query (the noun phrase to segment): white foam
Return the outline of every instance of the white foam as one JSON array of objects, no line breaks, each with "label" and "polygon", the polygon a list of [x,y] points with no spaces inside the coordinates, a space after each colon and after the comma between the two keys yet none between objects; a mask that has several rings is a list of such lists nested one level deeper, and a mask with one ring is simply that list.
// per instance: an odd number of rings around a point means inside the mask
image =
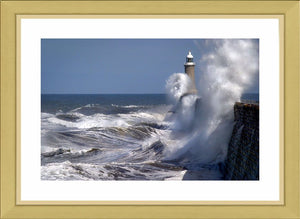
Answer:
[{"label": "white foam", "polygon": [[42,112],[41,115],[41,119],[46,119],[54,116],[53,115],[53,114]]},{"label": "white foam", "polygon": [[163,112],[140,111],[140,112],[131,113],[127,114],[110,114],[112,115],[100,114],[100,113],[89,116],[85,116],[79,113],[73,113],[71,114],[79,117],[78,121],[67,121],[56,117],[52,115],[42,117],[49,123],[60,125],[70,128],[87,129],[95,127],[128,127],[131,125],[142,122],[162,122],[164,118],[166,112],[167,111]]},{"label": "white foam", "polygon": [[113,115],[95,114],[91,116],[85,116],[81,118],[77,121],[76,122],[68,121],[67,121],[54,117],[48,119],[50,122],[68,127],[70,127],[82,129],[86,129],[96,127],[126,127],[130,125],[124,120]]},{"label": "white foam", "polygon": [[[148,177],[161,180],[181,180],[186,172],[187,171],[182,171],[172,170],[168,171],[156,169],[152,169],[150,176],[146,173],[136,169],[137,166],[141,165],[141,169],[151,161],[144,163],[117,163],[113,162],[109,164],[96,164],[78,163],[71,163],[70,161],[66,161],[61,163],[51,163],[41,166],[41,179],[44,180],[115,180],[114,175],[110,173],[112,172],[114,167],[120,167],[126,171],[126,176],[119,176],[124,179],[129,179],[137,174],[143,174],[145,178],[149,178]],[[112,170],[105,168],[106,165],[110,165],[112,168]]]},{"label": "white foam", "polygon": [[166,84],[166,89],[168,96],[169,97],[171,101],[175,102],[175,103],[179,101],[180,97],[184,94],[188,93],[189,90],[192,85],[192,82],[188,75],[187,75],[183,73],[174,73],[167,79]]},{"label": "white foam", "polygon": [[[58,163],[54,163],[46,164],[45,166],[41,166],[41,179],[44,180],[92,180],[97,178],[99,174],[99,168],[97,165],[89,164],[73,164],[68,161],[64,161],[66,162]],[[81,172],[79,168],[75,168],[80,166],[84,171]]]},{"label": "white foam", "polygon": [[43,153],[55,151],[58,149],[56,148],[54,148],[49,146],[41,145],[41,153]]},{"label": "white foam", "polygon": [[180,171],[175,174],[174,176],[167,178],[165,178],[165,181],[180,180],[182,180],[187,171],[185,169],[184,171]]},{"label": "white foam", "polygon": [[134,105],[131,105],[121,106],[112,104],[113,106],[125,108],[138,108],[143,106]]}]

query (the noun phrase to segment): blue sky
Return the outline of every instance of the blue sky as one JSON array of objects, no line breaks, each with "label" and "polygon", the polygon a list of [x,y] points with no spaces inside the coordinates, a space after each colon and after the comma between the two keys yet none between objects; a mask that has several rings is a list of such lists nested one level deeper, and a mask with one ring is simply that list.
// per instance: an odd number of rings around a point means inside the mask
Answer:
[{"label": "blue sky", "polygon": [[[185,58],[189,50],[192,52],[196,64],[195,73],[196,81],[200,73],[199,66],[199,62],[201,55],[208,51],[202,50],[203,40],[191,39],[42,39],[41,46],[41,86],[43,94],[110,94],[114,93],[118,94],[123,93],[165,93],[165,82],[171,74],[179,72],[184,72],[184,66]],[[258,93],[258,78],[255,84],[248,92]]]}]

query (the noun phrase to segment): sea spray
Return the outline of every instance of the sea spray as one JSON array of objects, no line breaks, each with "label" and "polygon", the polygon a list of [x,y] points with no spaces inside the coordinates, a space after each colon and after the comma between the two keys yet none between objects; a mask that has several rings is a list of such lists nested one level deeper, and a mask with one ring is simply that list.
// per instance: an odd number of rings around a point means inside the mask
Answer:
[{"label": "sea spray", "polygon": [[[252,84],[258,73],[258,40],[233,40],[206,40],[203,51],[207,51],[200,60],[200,78],[198,88],[198,95],[184,95],[189,89],[190,84],[186,82],[185,74],[174,74],[168,79],[166,88],[169,95],[173,100],[177,100],[172,123],[174,128],[174,132],[178,132],[178,130],[186,130],[185,135],[173,145],[169,145],[165,150],[165,156],[167,160],[178,160],[182,162],[195,163],[215,163],[222,162],[226,158],[228,145],[233,127],[233,107],[235,102],[240,101],[241,96]],[[179,86],[180,81],[184,82]]]},{"label": "sea spray", "polygon": [[181,73],[174,73],[167,79],[166,84],[166,91],[171,102],[172,101],[173,103],[177,103],[184,94],[188,93],[189,90],[192,85],[192,82],[188,75]]},{"label": "sea spray", "polygon": [[200,60],[200,77],[198,90],[203,100],[211,111],[213,115],[220,117],[222,115],[226,115],[230,112],[232,112],[232,108],[235,102],[240,100],[241,96],[247,88],[251,86],[253,82],[254,76],[258,74],[258,40],[207,40],[206,46],[210,48],[214,48],[214,50],[202,56]]}]

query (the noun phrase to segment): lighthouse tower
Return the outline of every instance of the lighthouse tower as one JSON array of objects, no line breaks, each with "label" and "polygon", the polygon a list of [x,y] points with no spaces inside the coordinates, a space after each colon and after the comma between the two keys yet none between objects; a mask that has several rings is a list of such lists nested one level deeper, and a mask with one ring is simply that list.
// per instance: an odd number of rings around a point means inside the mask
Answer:
[{"label": "lighthouse tower", "polygon": [[192,86],[190,90],[191,93],[197,93],[196,87],[195,84],[195,75],[194,77],[195,71],[195,63],[193,61],[193,56],[189,50],[188,56],[187,54],[186,59],[186,63],[184,65],[185,69],[185,73],[189,76],[192,81]]}]

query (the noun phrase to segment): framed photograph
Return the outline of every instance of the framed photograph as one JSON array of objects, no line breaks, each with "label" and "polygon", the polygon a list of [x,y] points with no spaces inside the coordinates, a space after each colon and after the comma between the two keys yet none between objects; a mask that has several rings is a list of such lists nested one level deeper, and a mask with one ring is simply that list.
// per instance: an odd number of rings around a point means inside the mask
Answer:
[{"label": "framed photograph", "polygon": [[299,1],[183,1],[121,1],[73,1],[1,1],[1,218],[250,218],[300,218],[299,207],[299,31]]}]

